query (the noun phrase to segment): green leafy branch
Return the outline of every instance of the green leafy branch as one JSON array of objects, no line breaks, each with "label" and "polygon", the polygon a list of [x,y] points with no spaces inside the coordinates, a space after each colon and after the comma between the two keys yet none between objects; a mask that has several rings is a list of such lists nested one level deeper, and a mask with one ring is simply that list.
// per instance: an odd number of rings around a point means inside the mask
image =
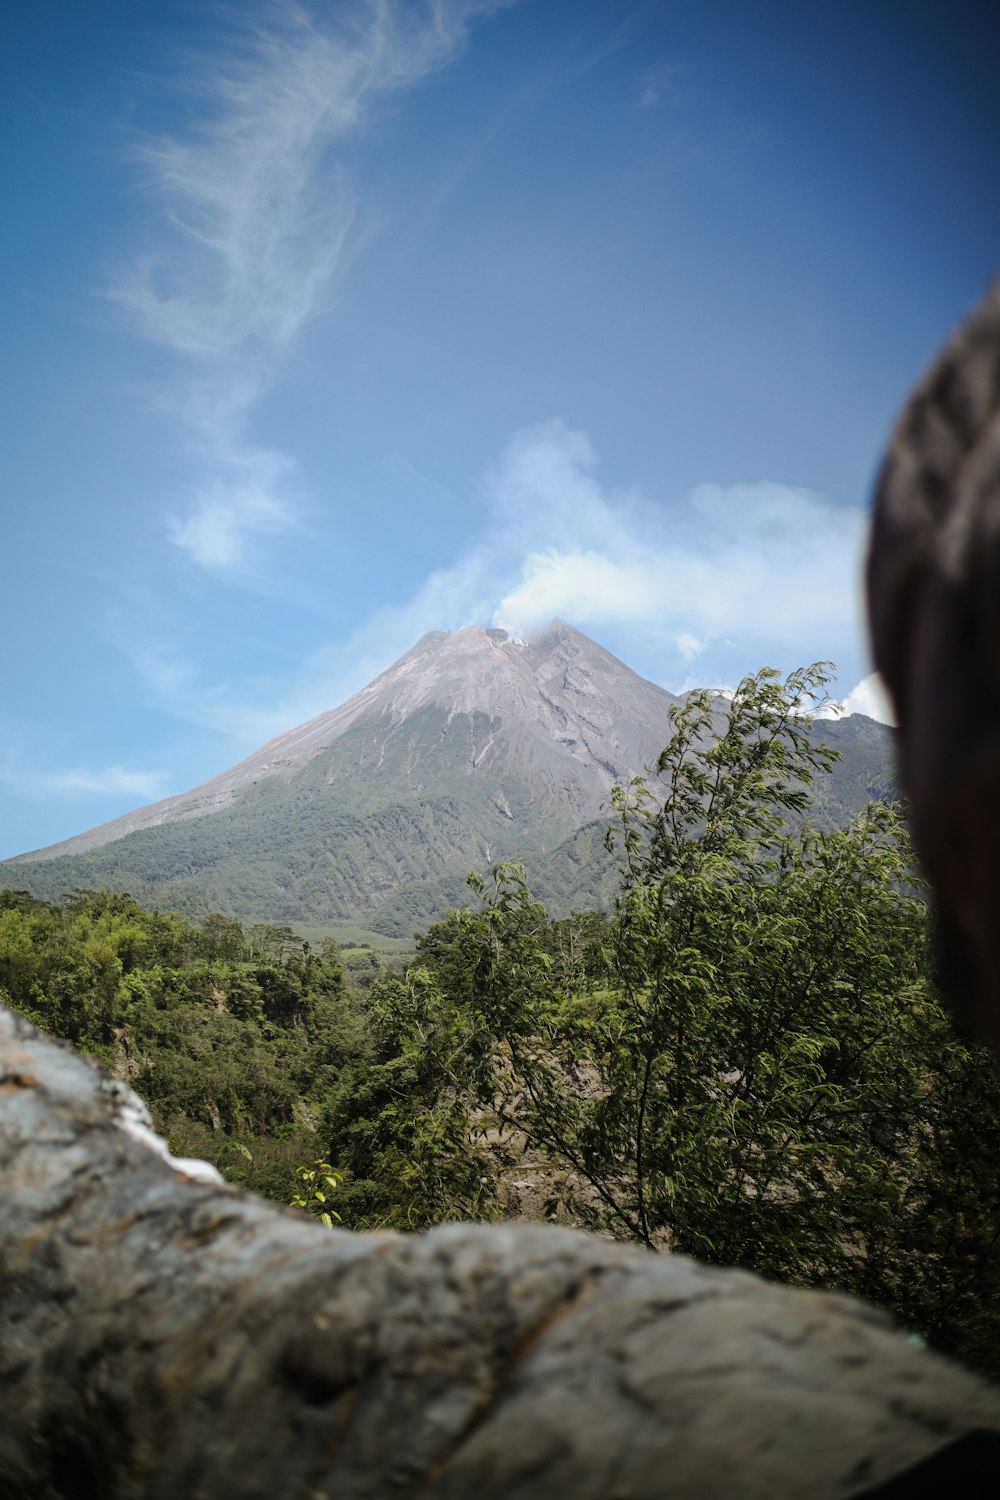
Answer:
[{"label": "green leafy branch", "polygon": [[290,1200],[292,1206],[300,1209],[321,1222],[326,1228],[333,1229],[334,1221],[341,1222],[341,1216],[328,1205],[328,1195],[334,1192],[343,1179],[343,1174],[332,1167],[329,1162],[317,1158],[312,1164],[301,1164],[295,1168],[295,1178],[300,1185]]}]

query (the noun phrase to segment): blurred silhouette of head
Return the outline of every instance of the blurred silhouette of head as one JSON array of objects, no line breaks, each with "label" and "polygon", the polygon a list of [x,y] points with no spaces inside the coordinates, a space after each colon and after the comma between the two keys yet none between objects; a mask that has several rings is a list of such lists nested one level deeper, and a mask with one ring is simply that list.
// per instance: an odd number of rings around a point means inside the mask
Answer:
[{"label": "blurred silhouette of head", "polygon": [[935,896],[938,985],[958,1016],[981,1030],[1000,1058],[1000,277],[972,315],[950,340],[906,405],[894,433],[877,482],[867,570],[869,616],[875,661],[893,700],[899,731],[900,774],[918,853]]}]

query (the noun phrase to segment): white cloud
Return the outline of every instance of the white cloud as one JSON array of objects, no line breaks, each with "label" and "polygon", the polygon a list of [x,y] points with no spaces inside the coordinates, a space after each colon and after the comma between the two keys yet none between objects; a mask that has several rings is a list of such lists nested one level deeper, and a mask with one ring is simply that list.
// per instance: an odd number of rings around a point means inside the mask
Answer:
[{"label": "white cloud", "polygon": [[[856,595],[863,520],[860,512],[834,506],[812,491],[771,483],[699,487],[680,505],[656,505],[634,490],[610,490],[597,480],[597,457],[587,435],[555,420],[516,433],[485,483],[486,518],[479,541],[449,565],[431,572],[403,603],[372,612],[341,645],[320,648],[301,663],[292,680],[256,684],[257,701],[239,684],[207,682],[193,652],[186,661],[170,658],[160,629],[155,648],[129,648],[155,699],[179,715],[235,736],[243,751],[339,702],[382,670],[426,631],[492,621],[523,637],[556,615],[598,635],[613,627],[627,659],[655,657],[657,680],[690,688],[774,661],[791,665],[856,647]],[[230,544],[228,515],[207,511],[195,542],[207,552]],[[690,676],[695,657],[701,670]]]},{"label": "white cloud", "polygon": [[557,420],[516,432],[486,482],[487,518],[480,541],[452,564],[431,574],[404,605],[380,611],[359,625],[347,646],[314,657],[295,703],[316,713],[367,681],[426,631],[489,621],[524,636],[558,614],[583,630],[619,627],[660,654],[665,671],[708,654],[713,644],[747,643],[746,670],[798,651],[799,641],[812,650],[801,657],[825,656],[855,637],[856,596],[863,528],[862,512],[834,506],[812,491],[771,483],[732,486],[702,485],[680,506],[655,505],[633,490],[608,490],[598,482],[596,453],[587,435]]},{"label": "white cloud", "polygon": [[492,486],[495,514],[511,536],[527,545],[494,611],[494,622],[516,631],[528,631],[556,615],[564,615],[584,627],[619,623],[646,630],[674,643],[682,656],[697,643],[747,635],[755,640],[847,632],[853,628],[855,586],[863,529],[862,512],[833,505],[814,492],[770,482],[729,486],[702,484],[682,506],[654,506],[635,494],[604,491],[595,480],[595,456],[585,435],[552,423],[517,436]]},{"label": "white cloud", "polygon": [[[492,0],[362,0],[313,10],[291,0],[272,4],[262,27],[247,19],[226,56],[213,56],[186,83],[194,104],[189,132],[144,139],[137,152],[147,193],[156,210],[149,243],[109,289],[135,329],[153,344],[198,361],[199,374],[163,400],[186,424],[207,468],[205,483],[181,517],[168,518],[169,539],[199,565],[217,571],[238,569],[251,539],[296,524],[297,508],[282,488],[289,461],[254,448],[244,436],[248,415],[278,372],[284,350],[300,328],[328,305],[333,283],[365,236],[354,232],[358,206],[342,150],[381,98],[416,84],[457,56],[473,16],[498,8]],[[252,484],[241,470],[266,469]]]},{"label": "white cloud", "polygon": [[700,654],[705,648],[705,643],[689,632],[682,632],[678,637],[676,643],[677,649],[684,661],[690,661]]},{"label": "white cloud", "polygon": [[880,676],[876,671],[861,680],[848,693],[844,699],[833,705],[825,716],[861,714],[888,725],[895,725],[895,718],[887,692]]}]

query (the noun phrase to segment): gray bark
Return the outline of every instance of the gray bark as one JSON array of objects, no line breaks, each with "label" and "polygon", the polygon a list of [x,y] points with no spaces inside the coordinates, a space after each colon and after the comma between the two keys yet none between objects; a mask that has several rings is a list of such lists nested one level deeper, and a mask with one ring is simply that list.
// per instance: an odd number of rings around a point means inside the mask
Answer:
[{"label": "gray bark", "polygon": [[222,1497],[232,1500],[382,1500],[389,1495],[513,1500],[683,1497],[774,1500],[855,1495],[976,1427],[1000,1427],[1000,1395],[976,1377],[909,1341],[883,1312],[841,1296],[781,1288],[737,1271],[719,1271],[549,1228],[449,1226],[418,1237],[329,1232],[304,1216],[219,1185],[194,1181],[128,1133],[121,1086],[17,1017],[0,1011],[0,1493],[8,1500],[68,1496],[105,1500]]}]

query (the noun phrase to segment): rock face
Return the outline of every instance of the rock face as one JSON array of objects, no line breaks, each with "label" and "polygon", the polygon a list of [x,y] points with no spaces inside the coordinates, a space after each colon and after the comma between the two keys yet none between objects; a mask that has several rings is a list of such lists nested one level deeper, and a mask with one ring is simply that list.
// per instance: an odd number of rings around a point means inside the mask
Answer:
[{"label": "rock face", "polygon": [[[612,787],[654,763],[669,736],[673,695],[642,678],[594,641],[557,620],[528,643],[484,626],[428,634],[372,683],[339,706],[275,738],[244,761],[188,792],[148,806],[65,841],[0,865],[0,882],[52,899],[75,887],[125,889],[142,900],[196,914],[219,909],[244,919],[333,925],[354,923],[402,938],[466,898],[465,876],[509,857],[525,857],[534,889],[555,914],[607,904],[615,887],[615,872],[595,825]],[[870,721],[856,718],[822,728],[849,752],[817,803],[827,823],[842,822],[885,786],[889,761],[887,733]],[[836,782],[850,763],[849,785]]]},{"label": "rock face", "polygon": [[193,1182],[122,1129],[122,1091],[94,1067],[0,1008],[0,1491],[7,1500],[176,1500],[384,1499],[387,1495],[487,1500],[609,1500],[847,1500],[876,1486],[973,1430],[1000,1426],[1000,1392],[913,1342],[875,1307],[831,1294],[782,1288],[739,1271],[720,1271],[554,1229],[449,1225],[424,1236],[351,1235],[232,1189]]}]

